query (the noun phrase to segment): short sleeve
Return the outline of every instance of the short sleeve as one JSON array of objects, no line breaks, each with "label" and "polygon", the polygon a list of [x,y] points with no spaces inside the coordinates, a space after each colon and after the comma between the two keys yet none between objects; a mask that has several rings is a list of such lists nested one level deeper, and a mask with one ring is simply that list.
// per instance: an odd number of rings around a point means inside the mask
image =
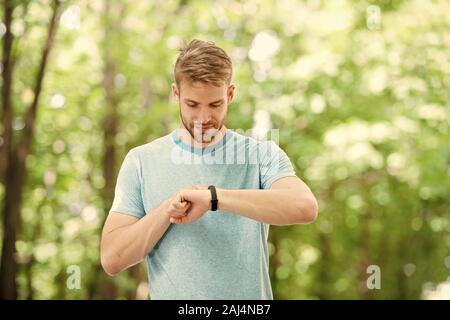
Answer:
[{"label": "short sleeve", "polygon": [[291,162],[287,155],[275,142],[271,141],[260,142],[259,152],[260,158],[260,189],[270,189],[273,183],[277,180],[284,177],[293,176],[297,176]]},{"label": "short sleeve", "polygon": [[141,187],[141,180],[139,174],[139,165],[138,160],[131,150],[126,156],[120,168],[115,189],[115,193],[113,203],[110,211],[117,212],[134,216],[141,219],[145,214],[142,198]]}]

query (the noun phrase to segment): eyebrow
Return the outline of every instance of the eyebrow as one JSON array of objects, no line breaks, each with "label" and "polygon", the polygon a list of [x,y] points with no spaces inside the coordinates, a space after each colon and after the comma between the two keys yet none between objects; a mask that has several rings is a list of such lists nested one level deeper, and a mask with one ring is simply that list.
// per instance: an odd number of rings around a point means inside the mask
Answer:
[{"label": "eyebrow", "polygon": [[[224,100],[225,99],[220,99],[209,103],[209,105],[218,104],[219,102],[223,102]],[[198,104],[200,103],[194,100],[188,99],[184,99],[185,102],[196,103],[194,104]]]}]

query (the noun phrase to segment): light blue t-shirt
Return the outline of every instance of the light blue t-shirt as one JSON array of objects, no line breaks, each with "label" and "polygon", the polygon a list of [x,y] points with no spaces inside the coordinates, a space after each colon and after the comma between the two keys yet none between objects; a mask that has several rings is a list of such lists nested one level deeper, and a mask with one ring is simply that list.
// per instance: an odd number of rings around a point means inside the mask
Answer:
[{"label": "light blue t-shirt", "polygon": [[[157,299],[273,299],[269,275],[269,259],[267,242],[270,225],[228,212],[219,210],[206,212],[202,218],[191,224],[178,225],[172,224],[147,257],[150,298]],[[140,218],[148,214],[176,192],[191,184],[214,185],[218,188],[233,189],[269,189],[274,181],[286,176],[295,176],[295,172],[289,159],[284,151],[271,141],[259,141],[228,129],[223,139],[205,148],[195,148],[186,144],[179,139],[178,130],[144,145],[133,148],[125,157],[119,173],[115,191],[115,196],[111,211],[127,214]]]}]

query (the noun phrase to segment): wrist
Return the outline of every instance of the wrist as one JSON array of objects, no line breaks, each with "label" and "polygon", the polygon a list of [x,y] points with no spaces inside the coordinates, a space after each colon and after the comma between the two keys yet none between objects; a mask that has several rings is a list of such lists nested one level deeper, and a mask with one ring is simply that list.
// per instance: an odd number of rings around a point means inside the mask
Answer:
[{"label": "wrist", "polygon": [[217,210],[225,210],[224,207],[224,196],[226,192],[226,189],[216,188],[216,192],[218,201],[217,206]]},{"label": "wrist", "polygon": [[165,221],[170,222],[170,216],[169,212],[170,200],[172,199],[168,199],[164,200],[160,207],[161,211],[161,215],[163,216]]},{"label": "wrist", "polygon": [[209,204],[209,210],[213,211],[217,211],[218,209],[218,203],[219,201],[217,195],[217,190],[215,186],[214,185],[210,185],[208,188],[210,194],[209,199],[210,199]]}]

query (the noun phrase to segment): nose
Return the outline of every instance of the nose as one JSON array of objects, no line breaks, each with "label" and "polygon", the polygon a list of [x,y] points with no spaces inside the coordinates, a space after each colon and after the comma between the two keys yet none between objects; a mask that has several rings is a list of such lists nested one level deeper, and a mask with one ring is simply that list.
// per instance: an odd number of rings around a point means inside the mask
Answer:
[{"label": "nose", "polygon": [[198,121],[202,123],[203,124],[208,123],[210,120],[210,115],[207,109],[201,109],[199,114]]}]

